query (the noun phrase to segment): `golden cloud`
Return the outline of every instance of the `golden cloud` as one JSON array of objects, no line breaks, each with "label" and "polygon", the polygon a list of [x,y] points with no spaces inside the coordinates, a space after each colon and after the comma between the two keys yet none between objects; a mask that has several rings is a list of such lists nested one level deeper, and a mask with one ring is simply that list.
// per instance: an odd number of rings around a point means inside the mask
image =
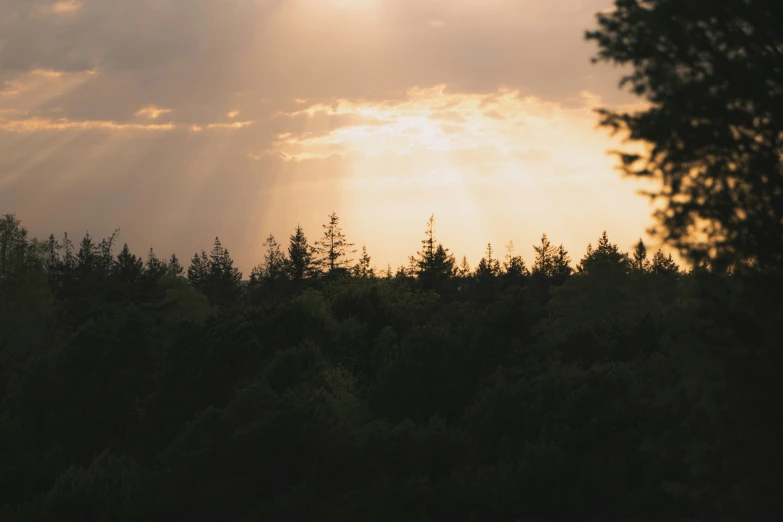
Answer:
[{"label": "golden cloud", "polygon": [[153,120],[157,119],[161,115],[171,112],[171,109],[159,108],[153,105],[142,108],[133,115],[139,117],[144,117]]},{"label": "golden cloud", "polygon": [[83,5],[79,0],[63,0],[54,3],[38,7],[37,12],[43,14],[68,14],[73,13],[81,9]]},{"label": "golden cloud", "polygon": [[277,113],[276,118],[334,116],[372,117],[376,124],[349,124],[315,135],[307,130],[278,136],[271,150],[290,161],[356,153],[375,158],[386,153],[407,154],[430,151],[493,151],[502,159],[518,162],[527,150],[539,151],[527,157],[540,157],[542,151],[553,153],[559,149],[561,161],[581,162],[581,158],[604,154],[606,135],[594,132],[596,121],[594,109],[602,104],[599,96],[589,92],[580,93],[577,105],[569,107],[533,96],[522,96],[518,90],[502,88],[491,94],[448,93],[444,84],[431,87],[410,89],[402,100],[374,101],[341,99],[331,104],[313,103],[299,110]]}]

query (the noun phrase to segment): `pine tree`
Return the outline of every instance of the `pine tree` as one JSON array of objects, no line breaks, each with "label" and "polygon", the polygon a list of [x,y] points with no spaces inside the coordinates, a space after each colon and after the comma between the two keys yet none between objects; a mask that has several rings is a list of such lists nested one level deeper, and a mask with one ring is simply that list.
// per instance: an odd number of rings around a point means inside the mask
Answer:
[{"label": "pine tree", "polygon": [[321,267],[328,273],[334,273],[337,269],[344,270],[350,266],[353,260],[347,256],[357,251],[349,249],[355,245],[352,243],[348,243],[339,224],[339,218],[335,212],[329,215],[329,223],[322,225],[324,229],[324,235],[320,241],[316,243],[317,251],[320,257],[318,261]]},{"label": "pine tree", "polygon": [[287,267],[288,261],[280,246],[276,241],[271,232],[263,245],[267,247],[260,273],[263,279],[268,280],[278,280],[287,278],[288,274]]},{"label": "pine tree", "polygon": [[570,257],[562,244],[560,244],[557,249],[553,259],[552,276],[554,284],[558,286],[563,284],[573,272],[571,265],[571,261]]},{"label": "pine tree", "polygon": [[98,249],[93,240],[91,235],[87,232],[80,242],[79,249],[75,257],[77,270],[82,274],[96,272],[99,264]]},{"label": "pine tree", "polygon": [[117,280],[124,285],[130,285],[139,281],[144,273],[144,265],[143,261],[130,252],[126,242],[113,264],[113,273]]},{"label": "pine tree", "polygon": [[110,236],[101,240],[97,247],[97,267],[102,275],[107,275],[111,271],[114,264],[113,248],[116,240],[119,234],[119,229],[115,229]]},{"label": "pine tree", "polygon": [[209,278],[209,266],[210,262],[206,252],[202,250],[201,254],[195,253],[192,259],[187,272],[187,278],[190,283],[205,294],[207,293],[208,282]]},{"label": "pine tree", "polygon": [[167,269],[167,275],[171,277],[179,277],[183,275],[184,270],[179,261],[176,254],[172,254],[166,267]]},{"label": "pine tree", "polygon": [[464,279],[471,275],[471,268],[466,257],[464,254],[462,260],[457,270],[457,276]]},{"label": "pine tree", "polygon": [[647,257],[647,250],[641,238],[640,238],[635,248],[632,259],[632,266],[635,271],[641,273],[645,273],[650,271],[650,262]]},{"label": "pine tree", "polygon": [[371,257],[367,253],[366,245],[362,245],[362,255],[358,263],[354,268],[354,272],[357,277],[364,278],[371,278],[375,277],[374,269],[370,265],[371,261]]},{"label": "pine tree", "polygon": [[486,280],[490,280],[498,276],[501,270],[499,261],[493,257],[493,252],[491,243],[488,243],[485,252],[485,256],[480,261],[476,269],[475,275],[479,281]]},{"label": "pine tree", "polygon": [[506,256],[503,264],[504,276],[511,281],[516,281],[526,277],[529,273],[522,257],[514,254],[515,248],[512,240],[506,246]]},{"label": "pine tree", "polygon": [[425,233],[426,237],[422,242],[423,247],[421,252],[417,252],[417,256],[411,256],[409,259],[412,271],[418,278],[424,287],[430,289],[434,289],[438,287],[451,277],[455,275],[456,270],[454,257],[440,244],[435,240],[434,225],[434,215],[432,215],[428,221]]},{"label": "pine tree", "polygon": [[532,271],[533,276],[541,278],[549,278],[553,276],[555,263],[556,250],[549,240],[546,234],[544,233],[541,238],[541,245],[533,247],[535,251],[535,259]]},{"label": "pine tree", "polygon": [[157,258],[153,248],[150,247],[145,265],[145,271],[147,276],[155,281],[167,273],[167,268],[166,263]]},{"label": "pine tree", "polygon": [[308,244],[308,241],[301,226],[297,225],[295,232],[291,235],[289,240],[287,269],[289,276],[292,280],[298,282],[313,277],[316,272],[314,262],[315,248]]},{"label": "pine tree", "polygon": [[649,271],[654,274],[668,276],[677,276],[680,272],[680,268],[673,260],[670,253],[667,258],[660,249],[659,249],[653,257],[652,261],[650,264]]},{"label": "pine tree", "polygon": [[589,245],[586,253],[577,267],[577,272],[585,274],[589,272],[590,268],[599,263],[606,263],[610,265],[618,265],[627,271],[631,269],[632,264],[627,254],[621,252],[616,244],[611,243],[605,230],[600,237],[596,248],[594,249]]}]

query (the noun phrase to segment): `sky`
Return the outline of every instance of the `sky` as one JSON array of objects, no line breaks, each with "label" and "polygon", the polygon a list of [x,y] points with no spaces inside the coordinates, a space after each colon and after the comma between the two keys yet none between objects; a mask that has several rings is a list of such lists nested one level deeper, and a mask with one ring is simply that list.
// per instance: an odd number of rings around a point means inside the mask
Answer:
[{"label": "sky", "polygon": [[0,213],[15,213],[34,237],[67,232],[77,241],[87,232],[101,238],[120,228],[119,241],[141,256],[152,246],[161,258],[175,251],[183,262],[219,237],[245,275],[263,259],[265,238],[271,233],[284,245],[298,223],[312,242],[320,237],[329,214],[336,211],[348,240],[367,249],[376,267],[399,266],[420,248],[429,215],[435,214],[437,239],[457,257],[476,265],[489,241],[501,258],[510,240],[529,265],[542,232],[567,249],[576,263],[604,229],[621,248],[629,251],[640,237],[653,249],[660,245],[644,233],[653,222],[649,200],[636,192],[644,186],[621,176],[609,151],[623,144],[598,127],[595,107],[638,108],[641,101],[618,89],[619,69],[589,62],[597,48],[584,40],[584,31],[595,26],[595,13],[611,7],[611,0],[102,0],[3,0],[0,4]]}]

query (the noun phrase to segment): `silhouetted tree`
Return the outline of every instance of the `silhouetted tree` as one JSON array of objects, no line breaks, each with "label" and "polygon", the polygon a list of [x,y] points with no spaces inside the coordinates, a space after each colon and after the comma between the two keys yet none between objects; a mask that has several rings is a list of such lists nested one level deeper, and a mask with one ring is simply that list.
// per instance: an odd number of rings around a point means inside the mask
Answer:
[{"label": "silhouetted tree", "polygon": [[514,254],[515,248],[512,240],[506,246],[506,253],[504,263],[503,265],[504,275],[508,281],[513,282],[521,281],[521,280],[530,275],[522,257]]},{"label": "silhouetted tree", "polygon": [[317,271],[314,262],[315,248],[308,244],[308,241],[301,226],[297,225],[295,232],[290,237],[288,251],[288,259],[287,266],[289,277],[294,281],[298,282],[313,277]]},{"label": "silhouetted tree", "polygon": [[499,261],[493,257],[493,252],[491,243],[488,243],[485,251],[485,255],[480,260],[475,272],[475,275],[478,281],[483,281],[492,280],[501,274],[501,270]]},{"label": "silhouetted tree", "polygon": [[680,271],[679,267],[672,258],[671,254],[665,257],[660,248],[653,257],[652,261],[649,264],[648,270],[652,273],[660,275],[670,276],[674,276],[678,275]]},{"label": "silhouetted tree", "polygon": [[555,259],[557,251],[550,241],[545,233],[541,236],[541,242],[539,246],[534,245],[535,259],[532,270],[532,276],[539,278],[551,278],[553,274],[555,263]]},{"label": "silhouetted tree", "polygon": [[464,255],[457,269],[457,276],[461,278],[466,278],[470,276],[472,271],[467,259]]},{"label": "silhouetted tree", "polygon": [[335,212],[329,215],[329,222],[321,226],[325,229],[322,239],[316,243],[317,252],[320,256],[318,260],[319,265],[325,269],[327,273],[335,273],[336,270],[347,273],[347,271],[353,261],[348,255],[357,252],[349,249],[355,245],[352,243],[348,243],[339,224],[339,218]]},{"label": "silhouetted tree", "polygon": [[176,254],[172,254],[166,267],[167,269],[167,275],[174,277],[179,277],[183,274],[184,270],[179,261]]},{"label": "silhouetted tree", "polygon": [[422,241],[423,249],[415,255],[409,258],[412,271],[425,288],[430,289],[438,288],[456,273],[455,260],[448,250],[438,243],[435,237],[434,226],[435,220],[433,214],[428,221],[425,233],[426,238]]},{"label": "silhouetted tree", "polygon": [[632,266],[635,271],[641,273],[649,272],[650,268],[650,262],[647,257],[647,250],[641,238],[640,238],[635,248],[632,259]]},{"label": "silhouetted tree", "polygon": [[203,250],[201,254],[195,254],[188,269],[188,280],[206,296],[211,304],[219,306],[228,305],[236,302],[241,293],[241,274],[233,265],[233,261],[227,249],[223,247],[218,237],[216,237],[212,250],[208,256]]},{"label": "silhouetted tree", "polygon": [[166,263],[160,260],[156,255],[153,248],[150,248],[145,265],[145,272],[150,279],[156,280],[167,274],[168,270]]},{"label": "silhouetted tree", "polygon": [[572,274],[573,270],[570,257],[562,244],[557,247],[554,255],[552,269],[552,277],[553,283],[557,286],[562,285],[568,278]]},{"label": "silhouetted tree", "polygon": [[693,262],[709,257],[716,265],[747,262],[779,268],[783,259],[783,157],[781,150],[783,90],[783,69],[780,65],[783,54],[783,4],[775,0],[751,0],[731,2],[684,2],[680,0],[615,0],[615,9],[597,14],[598,29],[586,32],[586,38],[599,44],[596,61],[631,66],[619,86],[630,85],[633,92],[649,102],[647,109],[622,112],[600,109],[601,124],[613,130],[627,132],[630,139],[653,145],[648,155],[619,153],[623,170],[629,175],[661,179],[662,189],[649,195],[666,203],[657,213],[659,225],[655,231]]},{"label": "silhouetted tree", "polygon": [[597,246],[594,250],[590,244],[585,255],[577,266],[578,273],[588,273],[591,267],[598,263],[606,263],[621,266],[627,271],[631,266],[631,262],[626,253],[621,252],[616,244],[611,243],[605,230],[598,240]]},{"label": "silhouetted tree", "polygon": [[144,262],[131,253],[126,242],[117,257],[113,271],[116,278],[123,286],[129,286],[138,283],[144,273]]},{"label": "silhouetted tree", "polygon": [[374,269],[370,266],[371,259],[367,252],[366,246],[362,245],[362,255],[358,263],[354,268],[354,273],[357,277],[364,278],[370,278],[375,277]]}]

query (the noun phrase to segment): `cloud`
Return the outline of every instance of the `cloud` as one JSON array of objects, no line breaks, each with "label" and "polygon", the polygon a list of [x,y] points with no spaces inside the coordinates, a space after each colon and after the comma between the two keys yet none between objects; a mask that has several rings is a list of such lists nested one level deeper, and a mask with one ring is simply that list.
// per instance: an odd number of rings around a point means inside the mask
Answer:
[{"label": "cloud", "polygon": [[138,110],[134,115],[138,117],[142,117],[154,120],[160,116],[167,113],[171,112],[171,109],[167,109],[159,108],[153,105],[151,105]]},{"label": "cloud", "polygon": [[37,13],[44,14],[53,14],[60,15],[74,13],[82,8],[82,3],[77,0],[63,0],[51,4],[38,6]]}]

